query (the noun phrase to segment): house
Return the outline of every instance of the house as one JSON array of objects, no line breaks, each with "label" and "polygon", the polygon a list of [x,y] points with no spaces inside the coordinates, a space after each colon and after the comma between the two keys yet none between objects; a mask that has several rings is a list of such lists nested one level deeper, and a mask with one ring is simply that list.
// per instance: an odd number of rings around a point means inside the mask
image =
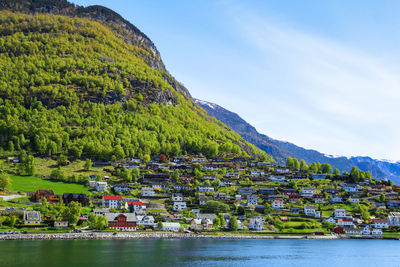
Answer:
[{"label": "house", "polygon": [[263,176],[265,175],[264,171],[250,171],[250,174],[253,176],[258,176],[256,177]]},{"label": "house", "polygon": [[383,233],[382,229],[374,228],[371,232],[372,235],[382,235]]},{"label": "house", "polygon": [[105,214],[110,212],[110,209],[108,208],[104,208],[100,209],[95,209],[91,212],[94,214],[100,216],[104,216]]},{"label": "house", "polygon": [[63,201],[64,204],[67,205],[71,202],[77,202],[81,204],[83,206],[87,206],[90,204],[90,200],[88,196],[86,194],[82,193],[64,193],[62,197]]},{"label": "house", "polygon": [[207,193],[208,192],[214,192],[214,187],[205,185],[199,185],[198,187],[198,191],[201,192]]},{"label": "house", "polygon": [[203,179],[213,181],[218,178],[214,175],[205,175],[204,174]]},{"label": "house", "polygon": [[47,201],[49,203],[57,203],[60,201],[60,197],[54,194],[53,190],[37,190],[33,196],[34,200],[38,202],[42,202],[45,197]]},{"label": "house", "polygon": [[334,195],[330,196],[330,202],[333,203],[341,203],[343,202],[341,197],[337,195]]},{"label": "house", "polygon": [[192,157],[191,161],[194,162],[201,163],[206,162],[207,159],[204,157]]},{"label": "house", "polygon": [[173,162],[178,163],[182,163],[186,162],[186,157],[179,156],[175,156],[174,158],[173,156]]},{"label": "house", "polygon": [[259,187],[258,194],[276,194],[276,189],[274,188],[260,188]]},{"label": "house", "polygon": [[314,203],[325,203],[324,196],[325,195],[319,194],[315,194],[313,197]]},{"label": "house", "polygon": [[234,172],[229,172],[224,176],[228,178],[239,179],[240,177],[240,173]]},{"label": "house", "polygon": [[381,229],[385,229],[389,228],[388,220],[386,219],[374,219],[373,221],[375,229],[376,228]]},{"label": "house", "polygon": [[228,187],[232,186],[236,184],[234,181],[225,180],[221,180],[220,185],[222,187]]},{"label": "house", "polygon": [[338,226],[344,227],[349,226],[354,226],[353,219],[349,218],[341,218],[343,219],[338,219],[337,224],[338,222]]},{"label": "house", "polygon": [[315,211],[316,213],[315,206],[313,205],[305,205],[304,208],[304,214],[308,216],[315,216]]},{"label": "house", "polygon": [[54,221],[54,227],[58,230],[64,230],[68,229],[68,221]]},{"label": "house", "polygon": [[173,193],[171,197],[171,200],[174,202],[179,201],[177,202],[182,201],[183,201],[183,194],[181,193]]},{"label": "house", "polygon": [[337,218],[341,218],[346,217],[346,210],[344,209],[335,209],[334,213],[334,217]]},{"label": "house", "polygon": [[205,165],[204,168],[205,171],[217,171],[220,169],[216,166],[212,165]]},{"label": "house", "polygon": [[115,188],[113,188],[115,193],[124,192],[128,192],[130,189],[128,185],[126,184],[118,184],[113,187]]},{"label": "house", "polygon": [[364,230],[356,228],[353,226],[349,226],[351,227],[343,227],[344,231],[346,234],[357,235],[362,235],[363,231]]},{"label": "house", "polygon": [[255,192],[254,188],[246,187],[240,187],[237,192],[237,194],[242,195],[251,195],[255,193]]},{"label": "house", "polygon": [[190,225],[190,229],[197,231],[208,231],[213,229],[213,221],[209,219],[192,219]]},{"label": "house", "polygon": [[183,182],[192,182],[194,181],[194,177],[189,175],[181,175],[180,177],[179,175],[179,180]]},{"label": "house", "polygon": [[348,199],[351,203],[356,204],[358,204],[360,200],[359,199],[359,198],[354,197],[350,196]]},{"label": "house", "polygon": [[143,203],[139,201],[127,201],[129,202],[125,202],[125,209],[132,211],[138,212],[141,211],[145,211],[146,209],[146,204]]},{"label": "house", "polygon": [[299,214],[300,212],[300,208],[298,207],[291,207],[290,210],[291,213],[295,214]]},{"label": "house", "polygon": [[136,214],[134,213],[106,213],[105,215],[107,219],[108,223],[108,227],[109,229],[125,231],[136,231],[137,221]]},{"label": "house", "polygon": [[174,211],[185,210],[187,208],[186,203],[187,202],[181,202],[183,201],[177,202],[179,201],[173,203],[173,209]]},{"label": "house", "polygon": [[307,198],[312,198],[316,193],[316,189],[311,187],[303,187],[301,191],[301,196]]},{"label": "house", "polygon": [[164,231],[175,232],[179,232],[179,231],[181,227],[180,223],[174,222],[163,222],[162,225],[163,226],[162,229]]},{"label": "house", "polygon": [[41,223],[41,213],[38,211],[24,211],[24,218],[23,216],[24,224],[27,225],[40,225]]},{"label": "house", "polygon": [[211,201],[211,199],[207,197],[206,198],[204,194],[199,194],[198,199],[199,197],[199,205],[205,205],[210,199]]},{"label": "house", "polygon": [[284,195],[289,195],[297,192],[295,191],[297,190],[290,188],[283,188],[282,190],[281,188],[281,193]]},{"label": "house", "polygon": [[289,200],[291,203],[295,203],[299,201],[300,199],[301,198],[299,193],[293,193],[289,195]]},{"label": "house", "polygon": [[258,203],[258,196],[256,195],[247,195],[247,205],[257,205]]},{"label": "house", "polygon": [[164,173],[162,174],[143,174],[142,178],[142,182],[145,183],[157,184],[161,183],[162,184],[166,183],[170,181],[170,174]]},{"label": "house", "polygon": [[252,217],[249,222],[249,227],[248,225],[249,230],[258,231],[262,231],[264,228],[264,224],[265,220],[261,219],[258,217]]},{"label": "house", "polygon": [[281,200],[276,200],[272,201],[271,207],[276,210],[283,209],[284,207],[284,202]]},{"label": "house", "polygon": [[235,195],[235,200],[237,201],[241,201],[242,200],[242,196],[240,195]]},{"label": "house", "polygon": [[386,203],[386,204],[388,208],[400,209],[400,200],[398,199],[391,199],[393,200],[388,200]]},{"label": "house", "polygon": [[359,191],[360,188],[359,188],[357,184],[349,184],[341,183],[340,186],[347,192],[355,192]]},{"label": "house", "polygon": [[102,206],[108,207],[109,208],[120,209],[122,206],[122,197],[120,196],[103,196],[102,201]]},{"label": "house", "polygon": [[344,228],[342,227],[337,226],[337,228],[336,226],[333,230],[334,233],[340,234],[344,234],[345,232]]},{"label": "house", "polygon": [[325,174],[313,174],[310,176],[314,179],[318,180],[322,179],[326,179],[327,177],[327,175]]},{"label": "house", "polygon": [[304,180],[308,178],[309,177],[305,174],[293,174],[291,178],[293,180]]},{"label": "house", "polygon": [[144,186],[141,190],[141,196],[144,197],[151,197],[155,196],[155,192],[153,188],[145,187]]},{"label": "house", "polygon": [[174,213],[176,214],[173,214],[174,219],[177,220],[183,220],[184,218],[183,214],[178,213]]},{"label": "house", "polygon": [[95,187],[96,185],[96,181],[94,180],[92,180],[88,182],[89,187]]},{"label": "house", "polygon": [[279,167],[275,169],[275,172],[280,174],[289,173],[290,173],[290,170],[287,168],[285,168]]},{"label": "house", "polygon": [[224,201],[229,200],[229,195],[228,197],[227,193],[223,192],[215,192],[213,195],[213,199],[217,201],[220,200]]},{"label": "house", "polygon": [[157,223],[155,223],[155,220],[153,216],[149,216],[144,214],[145,215],[136,215],[137,221],[137,225],[142,225],[146,228],[155,227],[157,226]]},{"label": "house", "polygon": [[331,188],[327,188],[329,189],[324,189],[324,193],[325,191],[326,193],[334,195],[338,193],[338,190]]},{"label": "house", "polygon": [[270,176],[270,177],[269,179],[273,182],[285,182],[286,180],[287,179],[283,176]]},{"label": "house", "polygon": [[214,220],[217,216],[216,214],[204,213],[199,213],[196,215],[196,219],[208,219],[212,221],[214,221]]},{"label": "house", "polygon": [[370,235],[371,234],[371,230],[369,226],[370,225],[366,225],[363,229],[362,234],[365,235]]},{"label": "house", "polygon": [[332,223],[336,223],[336,219],[332,218],[334,217],[330,217],[326,219],[325,218],[324,222]]},{"label": "house", "polygon": [[96,184],[95,188],[97,192],[102,192],[107,191],[108,184],[106,183],[108,182],[96,182]]}]

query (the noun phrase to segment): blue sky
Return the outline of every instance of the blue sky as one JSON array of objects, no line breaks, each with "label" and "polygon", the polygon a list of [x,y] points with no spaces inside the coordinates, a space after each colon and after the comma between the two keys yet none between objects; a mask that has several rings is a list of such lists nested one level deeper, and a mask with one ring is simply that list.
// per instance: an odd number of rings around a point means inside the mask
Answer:
[{"label": "blue sky", "polygon": [[261,132],[273,138],[287,141],[328,154],[349,156],[362,155],[385,159],[400,160],[400,74],[399,34],[400,22],[400,1],[360,1],[334,0],[330,1],[246,0],[171,0],[167,1],[155,0],[73,0],[77,4],[86,6],[96,4],[103,5],[116,11],[148,35],[156,45],[168,70],[187,87],[194,97],[216,103],[237,113]]}]

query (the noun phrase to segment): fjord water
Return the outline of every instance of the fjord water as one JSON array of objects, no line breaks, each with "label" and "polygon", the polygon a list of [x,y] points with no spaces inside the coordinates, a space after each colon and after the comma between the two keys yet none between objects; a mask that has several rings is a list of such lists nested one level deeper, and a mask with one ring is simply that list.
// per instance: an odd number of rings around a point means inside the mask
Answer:
[{"label": "fjord water", "polygon": [[52,240],[30,241],[0,241],[0,266],[154,266],[181,266],[185,265],[194,266],[328,266],[400,266],[399,241],[391,240],[245,240],[197,239],[143,239],[141,240]]}]

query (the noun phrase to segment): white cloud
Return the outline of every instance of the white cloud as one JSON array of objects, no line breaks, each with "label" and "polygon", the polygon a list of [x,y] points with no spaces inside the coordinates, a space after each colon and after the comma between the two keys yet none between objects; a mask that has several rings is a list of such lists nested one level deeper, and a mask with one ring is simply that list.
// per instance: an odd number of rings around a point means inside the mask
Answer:
[{"label": "white cloud", "polygon": [[[400,79],[397,75],[399,67],[379,60],[379,55],[364,54],[360,49],[343,45],[338,41],[325,39],[312,33],[306,33],[264,18],[241,7],[239,12],[233,12],[232,18],[237,24],[237,34],[248,47],[257,51],[259,56],[256,64],[264,74],[252,78],[259,79],[264,90],[258,88],[256,103],[250,108],[255,118],[250,118],[250,111],[245,114],[250,121],[256,121],[259,129],[275,138],[282,138],[310,148],[315,148],[330,154],[353,155],[367,155],[395,159],[400,159],[400,126],[398,122],[400,98]],[[273,109],[275,118],[270,120],[264,128],[260,122],[267,121],[256,114],[260,112],[256,107],[264,111]],[[274,66],[272,70],[267,68],[264,62]]]}]

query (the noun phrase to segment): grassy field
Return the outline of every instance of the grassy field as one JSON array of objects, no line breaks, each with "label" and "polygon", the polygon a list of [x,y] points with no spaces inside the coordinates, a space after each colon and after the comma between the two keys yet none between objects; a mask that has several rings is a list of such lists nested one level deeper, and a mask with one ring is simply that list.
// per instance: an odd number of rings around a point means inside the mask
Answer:
[{"label": "grassy field", "polygon": [[12,184],[8,189],[10,191],[29,191],[34,192],[39,189],[48,189],[53,190],[55,194],[70,193],[84,193],[89,194],[88,188],[82,185],[78,184],[58,182],[39,178],[31,176],[22,176],[10,175],[11,180]]}]

